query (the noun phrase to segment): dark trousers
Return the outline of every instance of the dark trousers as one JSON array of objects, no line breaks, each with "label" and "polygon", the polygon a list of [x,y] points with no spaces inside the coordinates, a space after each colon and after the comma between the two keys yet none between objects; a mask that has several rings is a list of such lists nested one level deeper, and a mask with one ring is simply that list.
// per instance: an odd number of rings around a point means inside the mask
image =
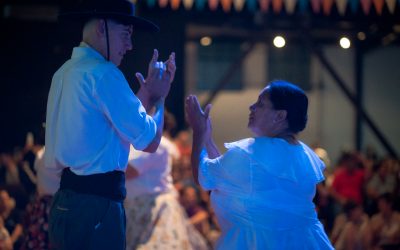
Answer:
[{"label": "dark trousers", "polygon": [[104,249],[125,250],[125,230],[126,226],[125,217],[125,211],[122,202],[115,201],[104,197],[95,195],[78,193],[68,189],[58,190],[54,197],[50,212],[49,221],[49,236],[52,249],[63,250],[100,250]]}]

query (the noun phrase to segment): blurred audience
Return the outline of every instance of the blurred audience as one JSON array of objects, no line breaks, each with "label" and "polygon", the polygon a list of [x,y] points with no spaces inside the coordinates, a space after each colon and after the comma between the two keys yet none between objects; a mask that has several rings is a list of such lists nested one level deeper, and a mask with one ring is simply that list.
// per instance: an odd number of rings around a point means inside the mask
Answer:
[{"label": "blurred audience", "polygon": [[[317,194],[314,200],[319,217],[331,239],[337,249],[360,249],[375,250],[400,249],[400,160],[392,157],[380,157],[372,147],[368,147],[366,152],[343,152],[338,161],[334,163],[329,157],[328,152],[320,146],[313,149],[328,167],[325,173],[326,181],[318,185]],[[29,249],[49,249],[47,237],[47,221],[48,207],[51,202],[52,195],[58,188],[59,182],[58,178],[44,169],[41,163],[44,150],[43,141],[33,140],[33,135],[28,134],[26,142],[24,146],[0,153],[0,249],[14,249],[18,250]],[[179,200],[193,226],[208,242],[211,247],[219,236],[219,228],[209,202],[209,194],[195,184],[192,176],[190,163],[191,143],[190,131],[182,130],[174,137],[169,133],[164,134],[166,140],[174,144],[179,152],[172,158],[170,171],[171,183],[179,196]],[[166,130],[174,129],[174,125],[172,121],[171,127]]]}]

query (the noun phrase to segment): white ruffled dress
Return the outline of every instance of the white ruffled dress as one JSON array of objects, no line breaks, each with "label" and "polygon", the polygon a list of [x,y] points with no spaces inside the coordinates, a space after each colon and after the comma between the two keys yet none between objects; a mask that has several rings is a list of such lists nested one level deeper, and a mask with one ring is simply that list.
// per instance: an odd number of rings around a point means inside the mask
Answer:
[{"label": "white ruffled dress", "polygon": [[211,190],[211,202],[222,231],[221,236],[217,243],[217,249],[261,249],[265,250],[306,249],[333,249],[331,244],[319,220],[312,200],[316,191],[316,185],[324,179],[323,173],[324,165],[315,153],[306,144],[291,145],[284,140],[278,138],[258,137],[245,139],[231,143],[226,143],[227,152],[216,159],[209,159],[206,155],[202,155],[199,170],[199,180],[202,187],[207,190]]}]

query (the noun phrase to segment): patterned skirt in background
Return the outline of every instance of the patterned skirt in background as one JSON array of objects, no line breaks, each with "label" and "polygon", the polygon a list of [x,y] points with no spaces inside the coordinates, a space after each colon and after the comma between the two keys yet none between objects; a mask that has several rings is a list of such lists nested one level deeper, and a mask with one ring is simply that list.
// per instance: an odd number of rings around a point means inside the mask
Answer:
[{"label": "patterned skirt in background", "polygon": [[168,249],[191,250],[197,250],[210,249],[206,241],[200,233],[190,223],[185,212],[177,200],[175,194],[171,193],[165,193],[156,195],[145,195],[131,199],[126,198],[125,205],[127,224],[126,236],[127,238],[127,250],[141,249],[139,250],[157,249],[170,250]]},{"label": "patterned skirt in background", "polygon": [[44,196],[40,197],[36,197],[31,203],[29,203],[26,210],[25,221],[24,220],[25,235],[21,250],[30,249],[41,250],[46,249],[50,249],[49,243],[48,230],[48,217],[52,200],[52,196]]}]

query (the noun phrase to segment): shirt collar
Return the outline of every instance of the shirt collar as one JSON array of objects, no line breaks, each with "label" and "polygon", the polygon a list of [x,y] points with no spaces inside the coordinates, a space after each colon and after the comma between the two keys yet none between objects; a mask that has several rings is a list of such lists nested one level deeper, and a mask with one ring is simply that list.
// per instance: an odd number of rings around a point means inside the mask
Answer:
[{"label": "shirt collar", "polygon": [[79,46],[78,47],[74,47],[71,58],[72,59],[84,57],[89,57],[97,59],[105,60],[105,58],[97,51],[85,42],[81,42]]}]

